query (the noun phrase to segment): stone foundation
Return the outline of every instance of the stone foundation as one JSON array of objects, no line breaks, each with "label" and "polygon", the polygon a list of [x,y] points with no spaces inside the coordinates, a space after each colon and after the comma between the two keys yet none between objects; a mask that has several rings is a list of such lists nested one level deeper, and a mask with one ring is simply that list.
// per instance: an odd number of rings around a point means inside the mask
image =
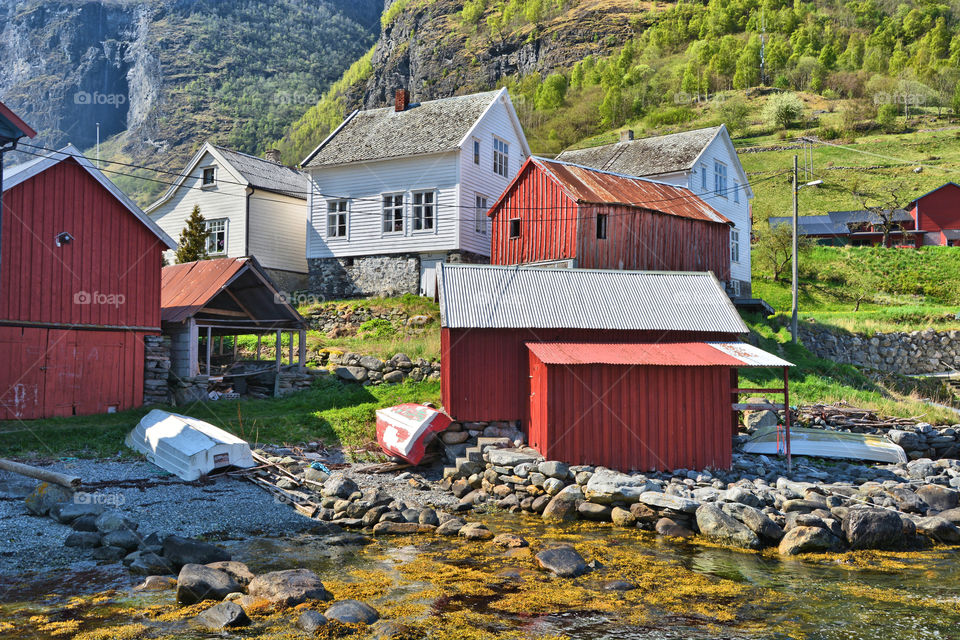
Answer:
[{"label": "stone foundation", "polygon": [[169,404],[170,394],[167,381],[171,365],[170,353],[171,349],[171,341],[169,337],[156,335],[149,335],[144,337],[144,349],[145,361],[143,405]]}]

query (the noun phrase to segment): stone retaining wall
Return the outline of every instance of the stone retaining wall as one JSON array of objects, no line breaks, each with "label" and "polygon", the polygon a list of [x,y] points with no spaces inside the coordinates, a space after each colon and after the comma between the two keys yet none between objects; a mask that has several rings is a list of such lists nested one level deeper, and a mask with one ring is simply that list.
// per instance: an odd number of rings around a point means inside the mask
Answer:
[{"label": "stone retaining wall", "polygon": [[149,335],[144,337],[144,347],[145,359],[143,405],[168,404],[170,397],[170,393],[167,381],[171,365],[170,355],[171,351],[171,341],[169,337],[157,335]]},{"label": "stone retaining wall", "polygon": [[319,366],[331,366],[333,374],[344,380],[370,385],[388,383],[398,383],[408,379],[416,381],[440,378],[440,361],[431,362],[419,357],[415,362],[405,354],[400,353],[385,361],[373,356],[350,353],[341,353],[334,351],[321,351],[318,355]]},{"label": "stone retaining wall", "polygon": [[932,330],[908,332],[878,333],[871,337],[828,328],[815,324],[800,324],[799,336],[804,345],[817,356],[839,362],[904,374],[938,373],[960,368],[960,331],[949,331],[939,332]]},{"label": "stone retaining wall", "polygon": [[309,324],[310,328],[335,337],[339,335],[352,335],[365,322],[376,319],[388,321],[396,325],[424,326],[432,320],[428,315],[410,316],[400,309],[383,309],[365,305],[351,308],[343,308],[319,306],[311,309],[305,318]]}]

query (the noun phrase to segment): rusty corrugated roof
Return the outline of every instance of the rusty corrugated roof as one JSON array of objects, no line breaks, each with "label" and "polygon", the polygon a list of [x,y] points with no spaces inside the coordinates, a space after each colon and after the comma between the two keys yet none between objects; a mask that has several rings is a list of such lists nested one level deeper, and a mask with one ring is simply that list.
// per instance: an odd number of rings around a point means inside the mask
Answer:
[{"label": "rusty corrugated roof", "polygon": [[197,313],[217,295],[243,268],[248,262],[250,258],[217,258],[167,266],[162,269],[161,292],[161,322],[181,322]]},{"label": "rusty corrugated roof", "polygon": [[534,157],[529,160],[535,163],[554,178],[579,203],[617,205],[636,207],[687,218],[730,224],[730,221],[687,188],[637,177],[618,174],[555,160]]},{"label": "rusty corrugated roof", "polygon": [[530,343],[525,344],[533,354],[545,364],[570,365],[595,364],[627,365],[686,366],[725,366],[734,367],[793,366],[785,361],[746,343],[669,342],[653,343]]}]

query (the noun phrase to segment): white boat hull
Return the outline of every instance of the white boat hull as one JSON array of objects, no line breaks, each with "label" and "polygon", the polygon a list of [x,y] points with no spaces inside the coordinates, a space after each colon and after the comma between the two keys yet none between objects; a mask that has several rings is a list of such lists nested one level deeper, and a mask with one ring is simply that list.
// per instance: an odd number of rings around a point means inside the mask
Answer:
[{"label": "white boat hull", "polygon": [[[843,459],[849,459],[893,463],[909,461],[903,448],[882,436],[841,432],[820,429],[800,428],[791,428],[791,455]],[[776,428],[767,427],[758,430],[743,447],[744,453],[774,455],[785,453],[785,441],[782,430],[778,441]]]}]

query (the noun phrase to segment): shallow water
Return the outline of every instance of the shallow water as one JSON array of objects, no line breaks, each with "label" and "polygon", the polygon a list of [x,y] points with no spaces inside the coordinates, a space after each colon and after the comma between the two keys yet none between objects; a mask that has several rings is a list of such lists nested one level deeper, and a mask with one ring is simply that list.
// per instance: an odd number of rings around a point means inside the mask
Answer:
[{"label": "shallow water", "polygon": [[[370,602],[388,619],[406,621],[414,630],[435,638],[518,638],[565,637],[582,640],[616,640],[690,638],[944,639],[960,637],[960,572],[954,552],[945,548],[913,553],[866,552],[783,561],[773,553],[743,552],[706,545],[666,542],[650,534],[602,525],[547,526],[535,518],[506,515],[483,516],[492,531],[521,533],[536,550],[549,544],[573,544],[587,560],[598,560],[603,566],[576,580],[555,579],[538,570],[529,549],[506,553],[490,544],[429,536],[382,538],[365,547],[330,547],[319,538],[259,539],[226,543],[236,559],[247,563],[254,572],[301,567],[314,569],[337,598],[355,597]],[[17,584],[6,579],[0,593],[0,636],[25,638],[222,637],[193,629],[187,621],[198,609],[180,609],[173,603],[173,592],[132,594],[134,580],[111,568],[30,577]],[[253,615],[254,625],[236,636],[289,638],[291,614],[273,615]],[[616,578],[633,583],[637,589],[620,593],[603,589],[605,583]]]}]

